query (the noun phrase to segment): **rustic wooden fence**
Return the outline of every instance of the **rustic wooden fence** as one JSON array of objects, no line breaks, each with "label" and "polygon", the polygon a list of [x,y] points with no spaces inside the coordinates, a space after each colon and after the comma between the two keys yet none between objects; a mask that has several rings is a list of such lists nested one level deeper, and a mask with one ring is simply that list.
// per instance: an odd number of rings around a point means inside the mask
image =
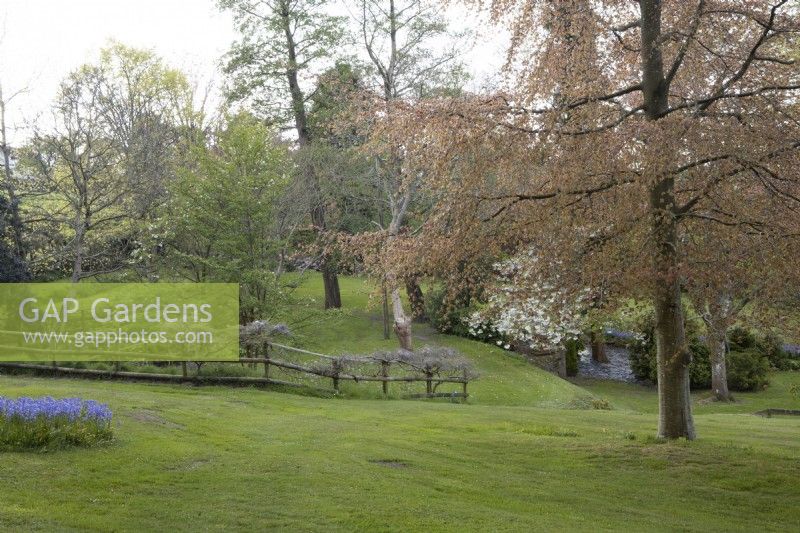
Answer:
[{"label": "rustic wooden fence", "polygon": [[[308,387],[308,385],[275,378],[270,375],[273,367],[331,380],[331,392],[341,392],[341,381],[366,382],[379,382],[382,386],[382,394],[389,395],[391,383],[425,383],[425,392],[406,396],[413,398],[425,398],[444,397],[466,399],[468,395],[468,384],[474,377],[466,367],[444,368],[440,365],[419,363],[412,360],[384,355],[360,357],[334,356],[314,352],[276,343],[270,343],[264,346],[264,355],[257,357],[242,357],[237,360],[203,361],[194,362],[188,361],[180,362],[181,374],[138,372],[123,370],[117,365],[114,370],[107,370],[42,364],[0,362],[0,368],[17,369],[52,375],[63,375],[109,379],[120,379],[163,382],[236,385],[278,385],[294,387]],[[263,368],[263,376],[224,376],[200,375],[200,368],[206,363],[249,365]],[[321,359],[325,364],[306,365],[274,357],[277,350]],[[436,390],[443,384],[459,384],[462,391],[441,393]],[[401,375],[391,375],[391,370],[398,369],[411,372]],[[374,373],[364,373],[365,368],[375,367]],[[194,372],[190,371],[190,365],[194,366]]]}]

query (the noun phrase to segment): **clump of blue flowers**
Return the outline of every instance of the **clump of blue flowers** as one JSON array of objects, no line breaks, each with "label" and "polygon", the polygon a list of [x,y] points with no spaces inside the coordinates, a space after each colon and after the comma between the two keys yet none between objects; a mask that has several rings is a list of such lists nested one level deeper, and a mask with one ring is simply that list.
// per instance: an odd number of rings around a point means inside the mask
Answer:
[{"label": "clump of blue flowers", "polygon": [[50,397],[10,399],[0,396],[0,450],[5,451],[33,449],[49,449],[70,446],[87,446],[110,439],[112,435],[111,421],[112,413],[107,405],[91,400],[85,400],[78,398],[56,399]]}]

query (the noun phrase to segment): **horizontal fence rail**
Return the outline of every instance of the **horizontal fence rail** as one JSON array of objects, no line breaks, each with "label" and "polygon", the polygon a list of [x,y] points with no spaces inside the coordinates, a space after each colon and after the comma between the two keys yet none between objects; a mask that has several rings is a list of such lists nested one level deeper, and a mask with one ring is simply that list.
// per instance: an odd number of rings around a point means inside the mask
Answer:
[{"label": "horizontal fence rail", "polygon": [[[270,368],[274,367],[332,380],[332,392],[340,392],[341,379],[356,382],[381,382],[383,395],[388,395],[390,383],[409,383],[422,382],[426,384],[425,394],[409,394],[407,398],[467,398],[471,376],[465,371],[460,375],[440,375],[434,370],[421,368],[399,360],[394,361],[382,360],[372,357],[338,357],[270,342],[263,357],[241,357],[237,360],[203,361],[199,362],[181,361],[181,374],[138,372],[120,369],[108,370],[59,366],[55,362],[50,365],[41,364],[0,362],[0,368],[6,368],[35,371],[41,373],[111,379],[125,379],[164,382],[206,384],[249,385],[280,385],[284,386],[318,388],[307,385],[274,378],[270,376]],[[245,376],[220,376],[200,375],[201,366],[206,363],[263,365],[263,377]],[[322,359],[328,362],[321,366],[314,367],[270,357],[270,352],[276,348],[290,352]],[[378,367],[374,375],[362,374],[347,371],[346,366],[353,365],[374,365]],[[437,392],[437,388],[444,383],[461,385],[461,392],[443,393]],[[391,366],[409,368],[417,373],[406,375],[390,375]],[[196,364],[195,375],[190,375],[188,363]]]}]

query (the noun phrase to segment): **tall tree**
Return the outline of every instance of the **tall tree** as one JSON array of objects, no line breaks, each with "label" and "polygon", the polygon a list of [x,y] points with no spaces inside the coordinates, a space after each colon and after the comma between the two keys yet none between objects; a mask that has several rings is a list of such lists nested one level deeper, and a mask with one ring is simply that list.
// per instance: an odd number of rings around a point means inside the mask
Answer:
[{"label": "tall tree", "polygon": [[738,323],[749,326],[770,328],[784,325],[781,317],[795,305],[791,302],[793,289],[800,283],[800,273],[794,264],[800,242],[800,235],[792,234],[797,219],[778,220],[781,213],[762,213],[764,219],[770,220],[770,226],[744,232],[734,230],[733,235],[728,227],[720,225],[710,228],[701,245],[694,248],[689,256],[696,265],[695,275],[687,280],[685,287],[694,302],[706,327],[705,343],[709,351],[712,391],[717,401],[731,401],[727,379],[728,329]]},{"label": "tall tree", "polygon": [[[659,403],[658,435],[666,438],[695,437],[689,390],[689,354],[681,302],[682,288],[693,275],[687,242],[702,242],[710,227],[721,224],[741,233],[772,224],[762,213],[796,211],[800,196],[800,120],[797,103],[800,92],[800,73],[789,50],[796,49],[800,17],[787,1],[717,0],[678,1],[494,0],[487,2],[495,19],[510,23],[512,38],[509,91],[486,97],[475,96],[410,110],[402,128],[395,122],[396,135],[406,139],[407,155],[428,168],[429,184],[444,200],[427,225],[427,237],[418,241],[429,262],[452,263],[466,255],[494,250],[500,255],[521,245],[534,245],[542,257],[561,262],[571,274],[561,280],[576,291],[597,286],[598,280],[614,280],[614,290],[649,296],[655,308]],[[576,241],[586,253],[573,257]]]},{"label": "tall tree", "polygon": [[25,254],[23,231],[22,223],[19,212],[19,200],[15,184],[12,160],[12,149],[9,141],[7,123],[7,104],[22,91],[16,92],[9,96],[4,94],[2,80],[0,80],[0,150],[2,154],[3,176],[3,190],[8,198],[3,213],[6,223],[10,230],[13,245],[12,252],[21,261]]},{"label": "tall tree", "polygon": [[[325,13],[327,2],[323,0],[220,0],[219,5],[233,13],[242,36],[229,53],[225,69],[231,80],[229,95],[234,100],[248,100],[258,110],[265,113],[279,124],[291,122],[296,133],[298,146],[301,151],[307,148],[313,141],[308,119],[309,96],[305,87],[315,71],[322,70],[340,44],[343,36],[343,19]],[[299,164],[299,173],[309,191],[311,221],[315,231],[321,234],[327,229],[326,206],[319,177],[310,164]],[[326,308],[340,308],[341,300],[336,266],[328,253],[323,250],[320,269],[323,277]]]},{"label": "tall tree", "polygon": [[[68,224],[76,237],[67,243],[54,242],[51,251],[57,262],[68,254],[73,257],[72,278],[76,280],[105,271],[133,267],[153,281],[158,277],[152,258],[155,254],[158,214],[167,200],[167,185],[173,179],[177,150],[187,116],[193,113],[192,96],[188,81],[182,72],[166,67],[160,58],[152,53],[114,43],[101,51],[99,62],[85,65],[69,76],[61,86],[54,108],[54,129],[47,131],[38,130],[28,150],[28,168],[36,179],[24,183],[36,196],[24,206],[39,227],[48,226],[39,235],[50,241],[58,241],[64,234],[64,226]],[[86,233],[99,238],[93,242],[91,257],[86,252]]]},{"label": "tall tree", "polygon": [[130,215],[133,223],[131,239],[136,241],[137,268],[146,279],[155,280],[159,277],[153,260],[161,243],[153,238],[161,209],[167,201],[167,189],[174,178],[178,147],[183,131],[184,119],[194,114],[191,87],[183,72],[167,67],[161,58],[150,51],[132,48],[119,43],[114,43],[102,50],[98,67],[102,75],[102,85],[98,102],[109,135],[118,146],[122,157],[122,168],[129,193]]},{"label": "tall tree", "polygon": [[208,145],[195,147],[193,153],[194,165],[179,170],[177,180],[171,184],[171,201],[168,215],[171,237],[168,241],[167,266],[180,277],[195,282],[214,281],[240,283],[240,315],[244,323],[260,318],[268,318],[279,302],[277,280],[281,263],[282,237],[277,221],[279,199],[286,187],[291,166],[288,161],[286,146],[276,141],[275,134],[251,115],[241,114],[228,118],[223,128],[214,134]]},{"label": "tall tree", "polygon": [[62,244],[53,252],[60,257],[70,259],[70,280],[75,283],[104,271],[122,269],[126,260],[119,256],[126,252],[115,245],[95,243],[90,246],[93,237],[106,231],[117,231],[120,222],[129,216],[126,202],[130,195],[130,189],[121,170],[123,161],[120,146],[109,133],[101,102],[105,79],[101,68],[85,66],[70,75],[62,84],[53,108],[54,126],[52,131],[36,132],[27,152],[27,162],[32,178],[28,186],[39,198],[27,206],[27,215],[38,223],[45,223],[58,234],[65,233]]},{"label": "tall tree", "polygon": [[[359,0],[358,8],[360,35],[369,63],[379,103],[374,112],[380,114],[385,122],[391,122],[397,101],[411,102],[447,91],[459,91],[463,78],[463,70],[458,60],[460,52],[457,35],[449,30],[441,7],[427,0]],[[383,144],[374,154],[377,180],[390,216],[384,228],[386,236],[386,247],[391,248],[397,239],[406,220],[419,185],[420,173],[404,164],[402,144]],[[384,283],[388,288],[394,320],[394,329],[402,348],[412,350],[412,315],[406,312],[401,296],[402,280],[390,262],[384,262]],[[407,291],[413,307],[419,314],[423,307],[421,291],[414,275],[408,275],[406,279]]]}]

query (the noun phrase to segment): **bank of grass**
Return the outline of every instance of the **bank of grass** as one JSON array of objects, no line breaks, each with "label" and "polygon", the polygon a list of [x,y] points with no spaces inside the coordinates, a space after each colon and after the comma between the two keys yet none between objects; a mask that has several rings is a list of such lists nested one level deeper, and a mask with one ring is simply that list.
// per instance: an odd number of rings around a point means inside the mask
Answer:
[{"label": "bank of grass", "polygon": [[[320,397],[259,390],[8,376],[0,376],[0,394],[7,396],[91,397],[109,404],[114,413],[114,441],[100,448],[37,454],[0,453],[0,530],[26,531],[255,530],[278,528],[290,530],[465,531],[597,530],[784,531],[796,529],[800,519],[800,419],[787,417],[763,418],[748,414],[766,407],[792,408],[798,403],[788,390],[798,381],[798,374],[776,374],[768,391],[738,396],[741,402],[730,406],[705,402],[703,392],[694,398],[699,441],[663,443],[654,438],[657,406],[654,389],[616,383],[584,381],[568,383],[492,346],[438,334],[423,326],[415,326],[416,342],[454,346],[472,361],[481,378],[469,386],[472,396],[466,404],[443,401],[377,401],[379,385],[345,383],[342,397]],[[368,286],[358,278],[341,278],[345,309],[319,315],[288,342],[329,354],[362,353],[396,347],[396,340],[383,341],[378,309],[367,307]],[[322,292],[318,277],[312,276],[294,292],[298,302]],[[614,410],[564,409],[590,406],[592,398],[606,398]],[[308,309],[299,302],[288,318],[301,317]],[[237,372],[259,372],[246,366],[227,365]],[[393,398],[404,391],[393,383]]]},{"label": "bank of grass", "polygon": [[[693,403],[693,411],[697,414],[713,413],[726,414],[750,414],[770,408],[800,410],[800,395],[791,392],[793,387],[800,387],[800,372],[772,372],[769,377],[770,383],[766,389],[756,392],[743,392],[733,393],[735,401],[729,403],[712,401],[711,391],[696,391],[692,393]],[[658,413],[657,387],[602,380],[575,378],[570,381],[597,396],[607,399],[614,408],[643,413]]]},{"label": "bank of grass", "polygon": [[785,418],[766,419],[744,414],[697,414],[698,442],[660,443],[653,438],[656,415],[629,411],[570,410],[424,402],[321,399],[247,389],[139,384],[2,376],[0,390],[6,396],[88,396],[109,403],[115,413],[114,442],[101,448],[40,454],[0,453],[0,530],[78,530],[246,530],[280,528],[294,530],[461,531],[602,530],[607,529],[709,531],[793,530],[800,521],[800,420]]},{"label": "bank of grass", "polygon": [[[565,407],[586,406],[591,398],[584,390],[532,365],[519,356],[486,344],[454,336],[439,334],[426,324],[413,324],[414,341],[418,347],[427,344],[453,347],[471,361],[480,378],[469,385],[470,402],[481,404]],[[348,354],[364,355],[379,350],[394,350],[399,346],[393,333],[388,340],[384,340],[380,306],[378,301],[371,301],[372,286],[366,278],[351,276],[339,276],[343,309],[303,321],[308,307],[298,305],[290,311],[287,321],[302,323],[294,337],[285,342],[303,348],[335,355]],[[297,286],[293,291],[294,300],[307,303],[312,306],[321,306],[322,280],[317,273],[307,273],[299,280],[290,274],[286,282]],[[380,398],[380,384],[356,384],[345,381],[342,392],[351,397]],[[409,385],[391,384],[395,397],[414,392],[424,392],[424,384]],[[459,387],[442,385],[438,390],[447,393]]]},{"label": "bank of grass", "polygon": [[[293,303],[271,320],[288,323],[293,331],[292,337],[279,339],[281,343],[333,355],[366,355],[379,350],[395,350],[399,346],[393,334],[388,340],[384,339],[380,308],[375,302],[370,303],[371,284],[363,277],[339,276],[343,305],[342,310],[322,311],[322,278],[317,272],[307,272],[302,277],[290,272],[281,279],[290,291]],[[591,405],[592,396],[582,389],[532,365],[519,356],[492,346],[467,339],[437,333],[426,324],[414,324],[413,329],[416,346],[430,344],[453,347],[470,360],[479,378],[468,385],[469,403],[481,404],[584,408]],[[259,365],[222,364],[206,363],[200,367],[200,375],[263,376],[263,368]],[[160,366],[125,363],[119,366],[109,363],[71,363],[70,366],[87,367],[105,370],[120,369],[141,372],[181,374],[180,365]],[[357,383],[342,380],[341,396],[347,398],[384,399],[380,384],[375,382]],[[316,389],[332,389],[331,380],[271,367],[271,378],[303,384]],[[425,383],[391,383],[388,399],[396,399],[425,392]],[[317,358],[278,351],[272,357],[305,364],[317,362]],[[458,384],[442,384],[436,391],[446,393],[462,390]],[[195,374],[195,367],[190,365],[190,373]]]}]

